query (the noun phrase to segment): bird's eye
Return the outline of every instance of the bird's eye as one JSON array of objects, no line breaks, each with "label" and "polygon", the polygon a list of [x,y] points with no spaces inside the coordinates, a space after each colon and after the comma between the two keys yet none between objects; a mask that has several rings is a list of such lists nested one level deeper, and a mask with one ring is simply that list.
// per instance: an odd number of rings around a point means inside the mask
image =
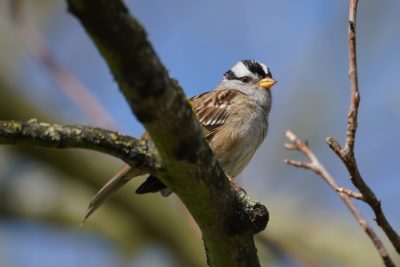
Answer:
[{"label": "bird's eye", "polygon": [[242,77],[241,76],[240,80],[245,83],[248,83],[250,81],[250,77],[246,76]]}]

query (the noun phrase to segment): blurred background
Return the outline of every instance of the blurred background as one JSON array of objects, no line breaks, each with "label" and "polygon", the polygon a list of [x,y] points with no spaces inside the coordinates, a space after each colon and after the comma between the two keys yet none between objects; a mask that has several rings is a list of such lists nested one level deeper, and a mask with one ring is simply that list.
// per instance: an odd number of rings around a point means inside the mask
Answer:
[{"label": "blurred background", "polygon": [[[256,240],[262,266],[383,266],[377,251],[337,196],[321,179],[311,172],[285,165],[284,158],[302,159],[301,155],[283,149],[285,129],[289,128],[309,143],[321,161],[342,186],[352,188],[344,167],[324,142],[326,137],[333,136],[343,142],[349,98],[347,35],[348,1],[322,1],[314,0],[292,1],[207,1],[162,0],[124,1],[145,27],[155,49],[172,76],[180,82],[189,97],[211,89],[219,82],[224,72],[240,59],[258,59],[266,63],[279,83],[272,89],[273,103],[268,137],[248,167],[238,179],[251,197],[259,200],[269,208],[271,218],[267,228]],[[155,266],[206,266],[201,238],[189,214],[176,196],[164,198],[157,194],[139,196],[132,193],[142,180],[138,179],[130,183],[96,212],[83,227],[78,227],[91,197],[122,164],[119,160],[102,154],[79,150],[55,150],[24,147],[0,146],[0,265],[5,267],[66,266]],[[135,136],[140,136],[144,129],[132,115],[105,63],[77,20],[68,13],[65,1],[38,0],[34,1],[0,0],[0,119],[26,120],[34,118],[44,121],[71,124],[87,124],[114,129]],[[356,147],[356,154],[361,172],[382,202],[385,213],[396,230],[400,231],[399,197],[400,193],[399,141],[400,129],[400,39],[399,22],[400,2],[395,0],[359,2],[357,30],[359,79],[362,98]],[[385,243],[395,261],[400,264],[399,258],[373,220],[373,215],[364,203],[356,202],[358,207]]]}]

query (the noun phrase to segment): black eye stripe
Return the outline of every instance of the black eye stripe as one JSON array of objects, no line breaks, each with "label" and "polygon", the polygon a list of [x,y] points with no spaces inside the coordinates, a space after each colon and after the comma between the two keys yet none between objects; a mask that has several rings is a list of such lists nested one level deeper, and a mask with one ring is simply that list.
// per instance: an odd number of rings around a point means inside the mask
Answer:
[{"label": "black eye stripe", "polygon": [[240,78],[236,76],[236,75],[232,70],[228,70],[224,75],[225,78],[229,80],[239,80]]}]

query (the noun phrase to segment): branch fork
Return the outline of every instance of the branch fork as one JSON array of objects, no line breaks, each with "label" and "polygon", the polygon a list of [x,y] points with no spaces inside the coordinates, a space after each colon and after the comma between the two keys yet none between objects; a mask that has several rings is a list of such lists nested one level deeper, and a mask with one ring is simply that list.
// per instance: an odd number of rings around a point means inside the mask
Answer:
[{"label": "branch fork", "polygon": [[286,136],[292,143],[285,144],[285,148],[289,148],[289,150],[295,150],[300,152],[305,155],[308,161],[289,160],[285,160],[285,163],[297,167],[308,169],[314,172],[322,178],[332,189],[336,191],[338,195],[351,212],[359,224],[364,230],[373,243],[386,266],[391,267],[395,267],[395,266],[382,242],[371,227],[369,225],[362,215],[357,209],[351,200],[353,198],[363,200],[363,196],[360,194],[339,186],[337,182],[330,174],[320,162],[314,153],[308,145],[297,137],[292,131],[288,130],[285,133]]}]

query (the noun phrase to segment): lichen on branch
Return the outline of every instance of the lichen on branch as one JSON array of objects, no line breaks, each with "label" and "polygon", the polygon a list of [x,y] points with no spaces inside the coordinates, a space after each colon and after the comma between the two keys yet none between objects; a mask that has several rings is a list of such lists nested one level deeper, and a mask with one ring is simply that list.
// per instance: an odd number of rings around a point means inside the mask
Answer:
[{"label": "lichen on branch", "polygon": [[154,172],[156,168],[156,161],[149,151],[145,142],[132,137],[115,132],[99,128],[81,125],[63,125],[38,122],[35,118],[26,122],[12,121],[0,121],[0,144],[7,144],[30,145],[53,148],[75,148],[88,149],[112,155],[121,159],[132,165],[142,169],[148,172]]}]

